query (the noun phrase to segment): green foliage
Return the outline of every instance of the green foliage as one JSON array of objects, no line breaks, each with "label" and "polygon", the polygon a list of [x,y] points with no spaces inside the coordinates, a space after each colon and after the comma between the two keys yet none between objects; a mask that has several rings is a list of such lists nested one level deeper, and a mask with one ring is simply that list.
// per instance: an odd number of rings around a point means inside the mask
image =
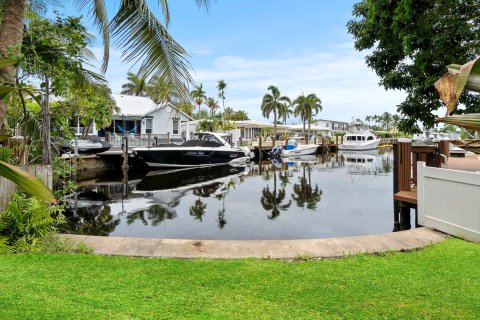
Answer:
[{"label": "green foliage", "polygon": [[[89,59],[94,57],[92,52],[87,49],[92,37],[81,23],[81,18],[73,17],[69,17],[65,18],[58,16],[53,20],[32,16],[29,20],[28,28],[24,31],[21,54],[19,58],[18,66],[25,75],[36,76],[40,76],[43,81],[46,77],[50,79],[51,92],[57,96],[61,96],[71,88],[79,88],[84,89],[99,84],[103,85],[107,82],[102,76],[83,67],[89,64]],[[42,81],[41,85],[42,89],[46,85]]]},{"label": "green foliage", "polygon": [[[422,122],[425,127],[433,127],[435,117],[432,112],[442,107],[440,101],[433,85],[445,72],[445,66],[455,62],[466,62],[475,59],[480,53],[480,7],[477,0],[452,1],[448,0],[398,0],[394,1],[374,0],[364,0],[354,5],[353,14],[356,18],[348,22],[348,29],[355,39],[355,48],[360,51],[367,50],[366,64],[375,71],[380,78],[380,84],[388,90],[404,90],[408,97],[396,108],[403,115],[398,128],[404,132],[420,131],[417,121]],[[480,111],[480,101],[478,95],[468,93],[459,98],[467,113]]]},{"label": "green foliage", "polygon": [[62,200],[66,196],[71,194],[77,190],[77,186],[72,179],[72,175],[75,169],[71,163],[69,159],[64,159],[60,157],[53,158],[52,164],[54,177],[54,182],[56,186],[57,191],[55,192],[56,198]]},{"label": "green foliage", "polygon": [[56,226],[64,222],[64,218],[62,214],[62,208],[56,205],[50,206],[47,202],[34,197],[29,197],[23,193],[15,192],[8,204],[6,210],[0,213],[0,233],[3,237],[3,243],[13,246],[15,252],[29,252],[36,251],[41,240],[49,233],[55,231]]},{"label": "green foliage", "polygon": [[14,166],[4,162],[0,162],[0,175],[10,180],[16,184],[20,188],[24,191],[30,194],[38,197],[42,199],[51,203],[55,203],[56,199],[55,198],[50,191],[38,177],[33,176],[26,172]]},{"label": "green foliage", "polygon": [[0,161],[6,162],[7,163],[11,163],[13,156],[13,151],[11,148],[5,147],[0,147]]}]

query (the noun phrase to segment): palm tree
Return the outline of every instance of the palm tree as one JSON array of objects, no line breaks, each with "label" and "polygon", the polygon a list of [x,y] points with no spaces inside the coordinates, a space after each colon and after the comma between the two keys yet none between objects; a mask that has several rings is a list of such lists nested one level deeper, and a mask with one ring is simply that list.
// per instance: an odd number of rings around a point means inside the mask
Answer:
[{"label": "palm tree", "polygon": [[293,110],[291,108],[292,105],[291,102],[286,102],[282,104],[279,109],[279,119],[283,119],[283,124],[286,125],[286,122],[289,117],[289,116],[293,114]]},{"label": "palm tree", "polygon": [[300,118],[303,124],[303,129],[302,133],[306,140],[305,130],[307,117],[308,109],[308,102],[306,96],[302,93],[303,94],[299,96],[293,101],[292,105],[294,106],[294,115],[296,116],[300,116]]},{"label": "palm tree", "polygon": [[281,96],[279,89],[272,85],[266,89],[271,91],[271,94],[265,94],[263,98],[261,107],[262,111],[262,115],[266,118],[269,118],[271,112],[273,111],[274,117],[274,130],[273,145],[275,145],[276,133],[277,118],[277,114],[281,106],[285,102],[290,103],[290,99],[286,96]]},{"label": "palm tree", "polygon": [[322,110],[321,100],[316,95],[312,93],[307,96],[307,104],[308,108],[307,110],[306,119],[308,122],[308,126],[307,141],[309,141],[310,137],[310,131],[311,121],[313,120],[313,116],[317,114]]},{"label": "palm tree", "polygon": [[389,112],[385,112],[380,116],[382,125],[386,131],[389,131],[390,125],[392,121],[392,116]]},{"label": "palm tree", "polygon": [[206,98],[205,94],[207,93],[203,90],[203,84],[201,83],[197,85],[196,84],[194,90],[192,90],[190,94],[199,108],[199,113],[201,105]]},{"label": "palm tree", "polygon": [[141,96],[143,97],[148,95],[147,93],[148,89],[146,76],[145,75],[135,74],[131,72],[127,72],[127,78],[128,82],[123,84],[121,94],[125,94],[137,96]]},{"label": "palm tree", "polygon": [[219,90],[218,97],[222,99],[222,105],[224,113],[225,116],[225,103],[224,105],[225,96],[224,92],[227,86],[227,83],[222,79],[217,82],[217,89]]},{"label": "palm tree", "polygon": [[218,107],[218,101],[211,97],[210,97],[206,99],[206,105],[210,108],[211,112],[211,113],[212,118],[215,113],[215,111]]},{"label": "palm tree", "polygon": [[[102,67],[102,71],[106,71],[108,66],[110,42],[110,34],[117,38],[116,44],[125,52],[123,57],[124,61],[140,62],[139,74],[147,78],[152,74],[156,80],[168,86],[177,87],[185,100],[188,96],[187,85],[192,82],[189,72],[190,67],[186,59],[187,52],[176,42],[165,28],[169,25],[170,19],[168,0],[158,1],[162,9],[165,27],[156,17],[145,0],[126,0],[118,1],[117,11],[112,19],[108,18],[105,0],[74,0],[78,7],[87,8],[94,21],[94,24],[102,35],[104,46],[104,53]],[[23,30],[25,23],[25,13],[28,0],[2,0],[0,4],[1,19],[0,24],[0,53],[4,54],[10,50],[9,55],[16,55],[19,49],[17,45],[21,42]],[[0,66],[0,82],[8,82],[13,83],[15,79],[14,66]],[[0,100],[0,131],[4,125],[6,106],[4,102]],[[210,0],[195,0],[198,5],[208,8]]]}]

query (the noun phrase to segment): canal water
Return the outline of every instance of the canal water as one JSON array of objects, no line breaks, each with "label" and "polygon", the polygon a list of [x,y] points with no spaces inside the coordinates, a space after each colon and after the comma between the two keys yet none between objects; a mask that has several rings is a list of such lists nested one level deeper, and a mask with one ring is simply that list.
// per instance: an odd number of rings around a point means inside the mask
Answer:
[{"label": "canal water", "polygon": [[197,169],[168,170],[149,172],[129,172],[128,179],[112,174],[88,181],[79,183],[78,194],[68,199],[71,208],[66,212],[67,220],[64,232],[93,235],[185,239],[225,239],[238,240],[271,239],[301,239],[352,236],[390,232],[394,229],[392,180],[393,156],[388,152],[380,154],[375,150],[364,153],[352,153],[309,156],[275,162],[269,161],[255,162],[243,167],[221,166]]}]

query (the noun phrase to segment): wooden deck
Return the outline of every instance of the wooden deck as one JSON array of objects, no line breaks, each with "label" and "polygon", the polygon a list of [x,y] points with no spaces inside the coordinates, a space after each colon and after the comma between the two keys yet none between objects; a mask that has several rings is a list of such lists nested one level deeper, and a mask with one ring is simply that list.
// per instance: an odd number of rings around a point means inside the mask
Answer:
[{"label": "wooden deck", "polygon": [[[470,155],[465,158],[460,158],[450,157],[448,160],[448,169],[455,170],[475,172],[480,172],[480,155]],[[410,190],[403,190],[398,192],[394,194],[394,200],[400,201],[404,204],[417,205],[417,191],[415,187]]]},{"label": "wooden deck", "polygon": [[416,205],[417,203],[417,192],[416,188],[411,189],[413,190],[407,191],[400,191],[394,194],[394,200],[396,200],[402,202],[408,203]]}]

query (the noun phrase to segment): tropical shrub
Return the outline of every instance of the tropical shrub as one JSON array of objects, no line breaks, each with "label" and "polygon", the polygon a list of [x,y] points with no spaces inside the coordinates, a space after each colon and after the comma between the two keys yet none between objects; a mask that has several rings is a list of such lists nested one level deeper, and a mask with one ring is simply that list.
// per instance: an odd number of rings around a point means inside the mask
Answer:
[{"label": "tropical shrub", "polygon": [[0,251],[6,251],[4,247],[9,246],[13,248],[13,252],[36,252],[43,238],[48,234],[56,230],[56,226],[64,222],[64,217],[62,213],[63,207],[56,205],[50,206],[46,201],[33,197],[28,197],[25,193],[15,192],[8,204],[6,210],[0,213],[0,246],[3,247]]}]

